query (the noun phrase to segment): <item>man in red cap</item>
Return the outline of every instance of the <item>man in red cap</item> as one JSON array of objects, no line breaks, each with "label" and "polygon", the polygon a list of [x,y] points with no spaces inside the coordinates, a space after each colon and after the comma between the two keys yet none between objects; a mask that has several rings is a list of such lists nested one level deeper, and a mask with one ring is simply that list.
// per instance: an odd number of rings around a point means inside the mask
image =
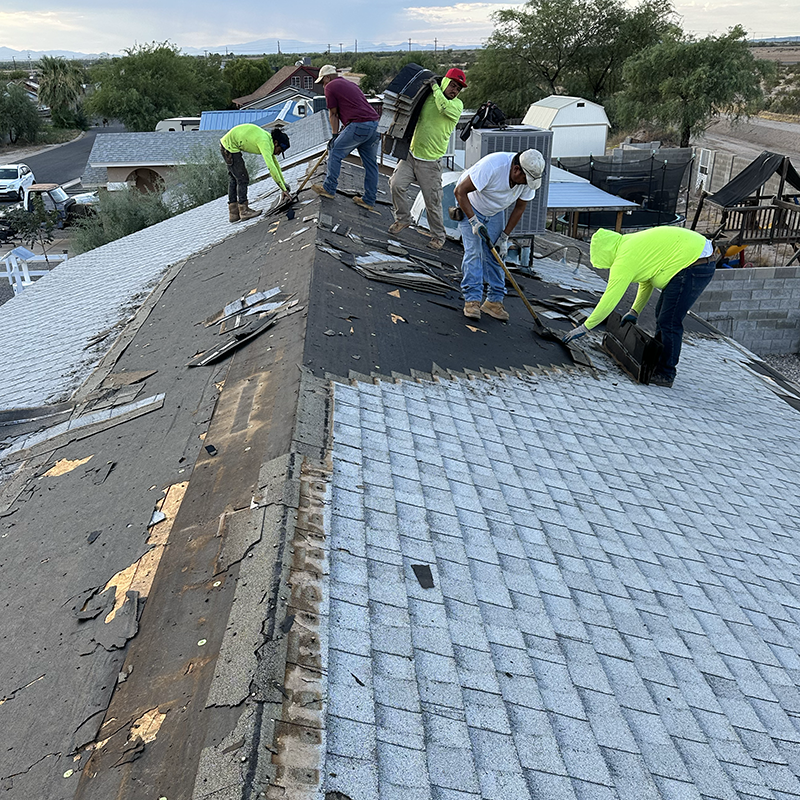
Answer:
[{"label": "man in red cap", "polygon": [[461,69],[455,68],[448,70],[440,85],[435,77],[430,80],[432,92],[423,105],[415,128],[407,158],[399,161],[390,180],[395,222],[389,227],[389,233],[397,234],[412,223],[408,193],[409,185],[413,182],[418,184],[423,195],[431,237],[428,247],[435,250],[441,249],[445,242],[445,233],[442,204],[442,170],[440,159],[445,155],[451,135],[463,111],[463,103],[457,96],[466,86],[465,74]]}]

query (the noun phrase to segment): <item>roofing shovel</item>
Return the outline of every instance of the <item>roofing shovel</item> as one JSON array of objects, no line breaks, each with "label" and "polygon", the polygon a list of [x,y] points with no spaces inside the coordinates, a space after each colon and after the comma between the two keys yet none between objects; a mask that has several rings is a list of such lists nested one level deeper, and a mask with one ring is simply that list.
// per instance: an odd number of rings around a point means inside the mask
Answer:
[{"label": "roofing shovel", "polygon": [[511,284],[533,318],[535,325],[535,332],[544,339],[557,342],[570,352],[570,356],[579,363],[586,363],[585,357],[580,358],[576,358],[576,354],[569,345],[564,344],[560,336],[542,323],[539,317],[517,283],[515,279],[497,252],[489,237],[481,233],[488,248],[497,262],[503,270],[507,279]]},{"label": "roofing shovel", "polygon": [[297,199],[300,193],[305,187],[311,177],[321,165],[328,153],[327,149],[309,171],[297,190],[287,199],[279,202],[269,213],[270,215],[288,209]]}]

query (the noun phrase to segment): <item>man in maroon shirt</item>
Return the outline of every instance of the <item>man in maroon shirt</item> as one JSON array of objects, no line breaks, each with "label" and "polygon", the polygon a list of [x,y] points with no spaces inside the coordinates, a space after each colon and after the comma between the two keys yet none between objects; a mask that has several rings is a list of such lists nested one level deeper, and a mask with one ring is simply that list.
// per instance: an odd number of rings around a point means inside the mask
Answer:
[{"label": "man in maroon shirt", "polygon": [[320,70],[317,82],[323,84],[333,135],[329,143],[327,174],[324,183],[312,185],[312,189],[322,196],[333,199],[337,188],[342,160],[354,150],[358,150],[365,172],[365,179],[363,197],[357,196],[352,199],[360,207],[377,214],[381,213],[375,208],[377,193],[378,174],[377,155],[380,137],[377,131],[379,116],[356,84],[338,76],[335,66],[325,65]]}]

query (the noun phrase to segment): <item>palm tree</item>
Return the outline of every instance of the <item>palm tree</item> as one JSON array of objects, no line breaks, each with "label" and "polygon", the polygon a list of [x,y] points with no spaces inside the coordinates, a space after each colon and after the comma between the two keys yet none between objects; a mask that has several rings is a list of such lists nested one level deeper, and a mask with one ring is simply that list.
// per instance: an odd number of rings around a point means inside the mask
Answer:
[{"label": "palm tree", "polygon": [[84,69],[80,63],[75,61],[68,61],[60,57],[44,56],[40,59],[39,100],[40,104],[49,106],[52,115],[64,117],[77,109],[83,90]]}]

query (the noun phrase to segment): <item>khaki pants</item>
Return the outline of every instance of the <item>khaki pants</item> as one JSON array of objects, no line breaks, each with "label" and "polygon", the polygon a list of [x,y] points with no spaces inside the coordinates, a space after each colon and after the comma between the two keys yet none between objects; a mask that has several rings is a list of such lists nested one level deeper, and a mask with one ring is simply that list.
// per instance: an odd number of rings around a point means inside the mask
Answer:
[{"label": "khaki pants", "polygon": [[413,181],[419,185],[425,204],[429,228],[433,238],[443,241],[446,237],[443,218],[442,201],[443,196],[442,183],[442,171],[440,163],[416,159],[409,151],[407,159],[399,161],[390,180],[390,184],[395,221],[411,224],[412,220],[410,213],[409,187]]}]

